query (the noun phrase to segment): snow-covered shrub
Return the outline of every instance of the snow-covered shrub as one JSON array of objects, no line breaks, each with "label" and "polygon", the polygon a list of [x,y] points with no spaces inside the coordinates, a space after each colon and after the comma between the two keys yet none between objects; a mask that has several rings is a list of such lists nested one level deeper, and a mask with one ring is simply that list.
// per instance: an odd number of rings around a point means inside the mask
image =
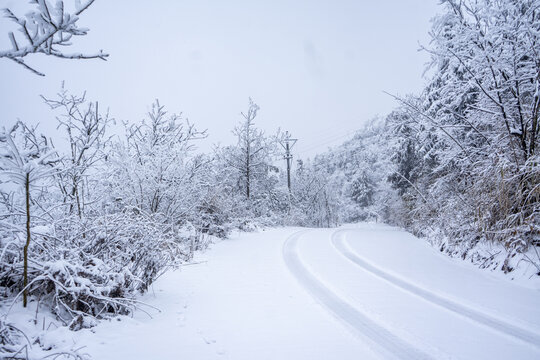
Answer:
[{"label": "snow-covered shrub", "polygon": [[[177,235],[174,230],[164,231],[158,223],[150,217],[130,214],[111,214],[90,219],[83,223],[74,218],[66,219],[54,225],[53,235],[43,235],[36,243],[33,249],[40,261],[31,263],[29,269],[31,279],[28,289],[29,294],[51,305],[53,312],[67,323],[76,316],[86,314],[97,317],[128,313],[135,307],[134,296],[145,291],[152,282],[167,268],[178,265],[189,258],[188,240]],[[15,267],[5,272],[3,279],[13,284],[20,284],[20,271]],[[19,290],[16,285],[12,290]]]},{"label": "snow-covered shrub", "polygon": [[[199,172],[206,168],[202,160],[189,157],[190,141],[195,135],[193,128],[174,125],[175,118],[165,121],[163,108],[156,103],[150,115],[152,122],[148,132],[143,133],[144,126],[132,129],[129,148],[134,151],[120,152],[125,145],[112,143],[106,135],[109,117],[98,112],[98,103],[88,103],[84,96],[73,96],[63,89],[56,100],[46,100],[52,109],[61,111],[59,128],[66,132],[70,153],[63,157],[59,151],[46,146],[50,143],[20,122],[13,130],[0,134],[0,207],[0,290],[5,297],[29,296],[48,306],[57,317],[74,329],[93,324],[90,319],[129,313],[137,306],[136,295],[143,292],[167,269],[190,259],[196,250],[207,246],[210,229],[215,219],[211,218],[204,235],[201,227],[190,226],[190,218],[195,218],[201,207],[200,195],[212,187],[204,184]],[[127,190],[142,188],[148,196],[141,199],[138,192],[131,193]],[[223,221],[221,232],[229,231]],[[120,164],[120,159],[131,160]]]},{"label": "snow-covered shrub", "polygon": [[[26,307],[28,293],[26,287],[28,283],[29,248],[32,243],[32,225],[33,209],[32,202],[36,202],[34,198],[39,191],[46,186],[48,181],[57,170],[55,165],[58,161],[55,151],[49,145],[45,137],[36,135],[35,131],[19,121],[9,131],[5,129],[0,133],[0,182],[2,189],[4,204],[8,211],[5,216],[19,218],[21,223],[25,224],[24,230],[20,227],[11,223],[6,223],[13,233],[14,237],[10,242],[15,242],[15,238],[21,245],[24,241],[23,250],[23,303]],[[22,195],[15,197],[16,193]]]},{"label": "snow-covered shrub", "polygon": [[327,168],[320,163],[318,159],[315,165],[299,161],[297,170],[294,174],[294,179],[292,189],[290,196],[290,209],[281,216],[285,216],[285,224],[290,225],[325,227],[330,227],[337,226],[340,222],[340,200],[338,194],[332,186]]}]

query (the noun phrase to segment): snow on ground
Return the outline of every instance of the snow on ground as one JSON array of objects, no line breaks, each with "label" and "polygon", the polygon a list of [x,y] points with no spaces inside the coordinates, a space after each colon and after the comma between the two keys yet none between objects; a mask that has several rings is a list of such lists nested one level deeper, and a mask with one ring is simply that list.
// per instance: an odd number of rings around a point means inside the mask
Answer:
[{"label": "snow on ground", "polygon": [[376,355],[322,308],[298,283],[285,266],[282,255],[282,247],[286,238],[298,229],[277,229],[254,233],[242,234],[215,244],[211,250],[195,259],[201,264],[185,266],[181,271],[170,272],[156,282],[153,291],[141,300],[161,309],[161,313],[153,315],[153,320],[138,313],[136,318],[103,324],[94,329],[95,333],[85,330],[78,332],[78,342],[89,344],[85,351],[97,359],[251,359],[328,359],[334,357],[340,359],[374,359]]},{"label": "snow on ground", "polygon": [[[313,276],[332,293],[376,323],[378,327],[387,330],[405,342],[411,350],[422,351],[424,357],[470,359],[532,359],[540,357],[540,309],[536,306],[540,295],[538,290],[523,287],[491,276],[483,271],[470,267],[466,267],[436,252],[425,242],[397,229],[380,225],[371,225],[359,228],[344,230],[321,230],[302,236],[298,244],[298,255]],[[352,261],[339,245],[343,239],[347,250],[364,262]],[[399,349],[393,353],[399,358],[419,358],[410,350],[405,357],[403,351]]]},{"label": "snow on ground", "polygon": [[[53,341],[60,338],[72,348],[87,345],[82,351],[97,359],[349,359],[540,359],[540,323],[539,290],[506,280],[440,254],[426,242],[398,229],[383,225],[362,224],[334,229],[307,229],[289,228],[239,234],[214,245],[211,250],[198,256],[196,263],[165,274],[141,300],[161,311],[145,308],[152,317],[139,310],[134,317],[102,322],[94,328],[73,332],[62,329],[49,331],[43,340]],[[17,306],[13,312],[20,317]]]}]

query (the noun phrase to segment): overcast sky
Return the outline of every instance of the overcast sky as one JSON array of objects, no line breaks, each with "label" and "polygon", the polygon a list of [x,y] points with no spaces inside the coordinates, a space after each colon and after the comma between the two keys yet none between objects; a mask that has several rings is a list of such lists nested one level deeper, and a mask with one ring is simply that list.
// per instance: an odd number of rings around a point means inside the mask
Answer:
[{"label": "overcast sky", "polygon": [[[435,0],[267,1],[98,0],[81,16],[80,25],[91,29],[87,36],[75,39],[75,45],[69,52],[80,50],[91,52],[102,49],[110,54],[109,60],[65,60],[37,55],[27,57],[25,61],[47,74],[44,78],[36,76],[13,62],[0,58],[0,121],[3,126],[19,118],[28,122],[39,122],[43,132],[57,127],[53,116],[38,95],[54,96],[64,79],[67,87],[76,92],[87,90],[88,97],[110,108],[111,114],[118,120],[140,120],[156,97],[171,112],[181,112],[199,128],[209,130],[209,138],[201,147],[208,150],[211,143],[229,144],[235,142],[230,130],[241,120],[239,113],[246,109],[250,95],[261,108],[256,124],[271,134],[279,127],[300,140],[295,149],[300,157],[310,156],[342,141],[355,129],[374,116],[387,114],[397,105],[384,91],[399,94],[419,92],[425,81],[421,76],[429,57],[425,52],[418,52],[419,44],[429,44],[430,19],[440,10]],[[0,50],[10,48],[6,32],[10,25],[4,17],[0,22]],[[20,6],[21,0],[0,0],[0,7]]]}]

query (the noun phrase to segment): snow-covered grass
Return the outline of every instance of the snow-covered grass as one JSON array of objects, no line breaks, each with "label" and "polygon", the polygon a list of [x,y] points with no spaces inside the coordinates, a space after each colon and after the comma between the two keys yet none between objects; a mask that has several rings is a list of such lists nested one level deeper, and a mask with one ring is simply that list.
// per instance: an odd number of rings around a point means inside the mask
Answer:
[{"label": "snow-covered grass", "polygon": [[[80,345],[75,339],[76,333],[66,326],[53,315],[48,307],[36,301],[30,301],[27,308],[23,307],[20,301],[15,302],[11,301],[2,301],[0,309],[0,332],[3,340],[9,335],[13,341],[8,341],[0,347],[0,355],[8,356],[7,359],[41,359],[45,358],[74,359],[87,359],[91,358],[84,352],[84,345]],[[91,327],[98,324],[86,317],[86,326]]]},{"label": "snow-covered grass", "polygon": [[540,289],[540,253],[536,246],[530,246],[525,252],[519,252],[510,248],[505,247],[503,244],[496,242],[479,241],[474,244],[467,242],[460,242],[452,241],[440,231],[432,229],[424,229],[423,234],[426,240],[438,251],[452,258],[458,263],[465,263],[484,270],[494,276],[499,278],[518,282],[524,286]]}]

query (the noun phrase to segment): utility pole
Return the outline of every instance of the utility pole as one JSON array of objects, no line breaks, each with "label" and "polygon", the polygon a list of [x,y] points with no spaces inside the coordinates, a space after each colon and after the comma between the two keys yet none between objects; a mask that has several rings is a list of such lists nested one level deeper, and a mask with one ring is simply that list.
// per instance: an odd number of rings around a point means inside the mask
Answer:
[{"label": "utility pole", "polygon": [[299,139],[295,139],[291,138],[291,136],[288,131],[286,131],[285,136],[281,139],[280,143],[283,148],[284,148],[285,152],[284,160],[285,159],[286,159],[287,165],[287,180],[289,192],[291,192],[291,178],[290,174],[291,166],[291,161],[293,157],[290,151],[294,145],[298,140]]}]

